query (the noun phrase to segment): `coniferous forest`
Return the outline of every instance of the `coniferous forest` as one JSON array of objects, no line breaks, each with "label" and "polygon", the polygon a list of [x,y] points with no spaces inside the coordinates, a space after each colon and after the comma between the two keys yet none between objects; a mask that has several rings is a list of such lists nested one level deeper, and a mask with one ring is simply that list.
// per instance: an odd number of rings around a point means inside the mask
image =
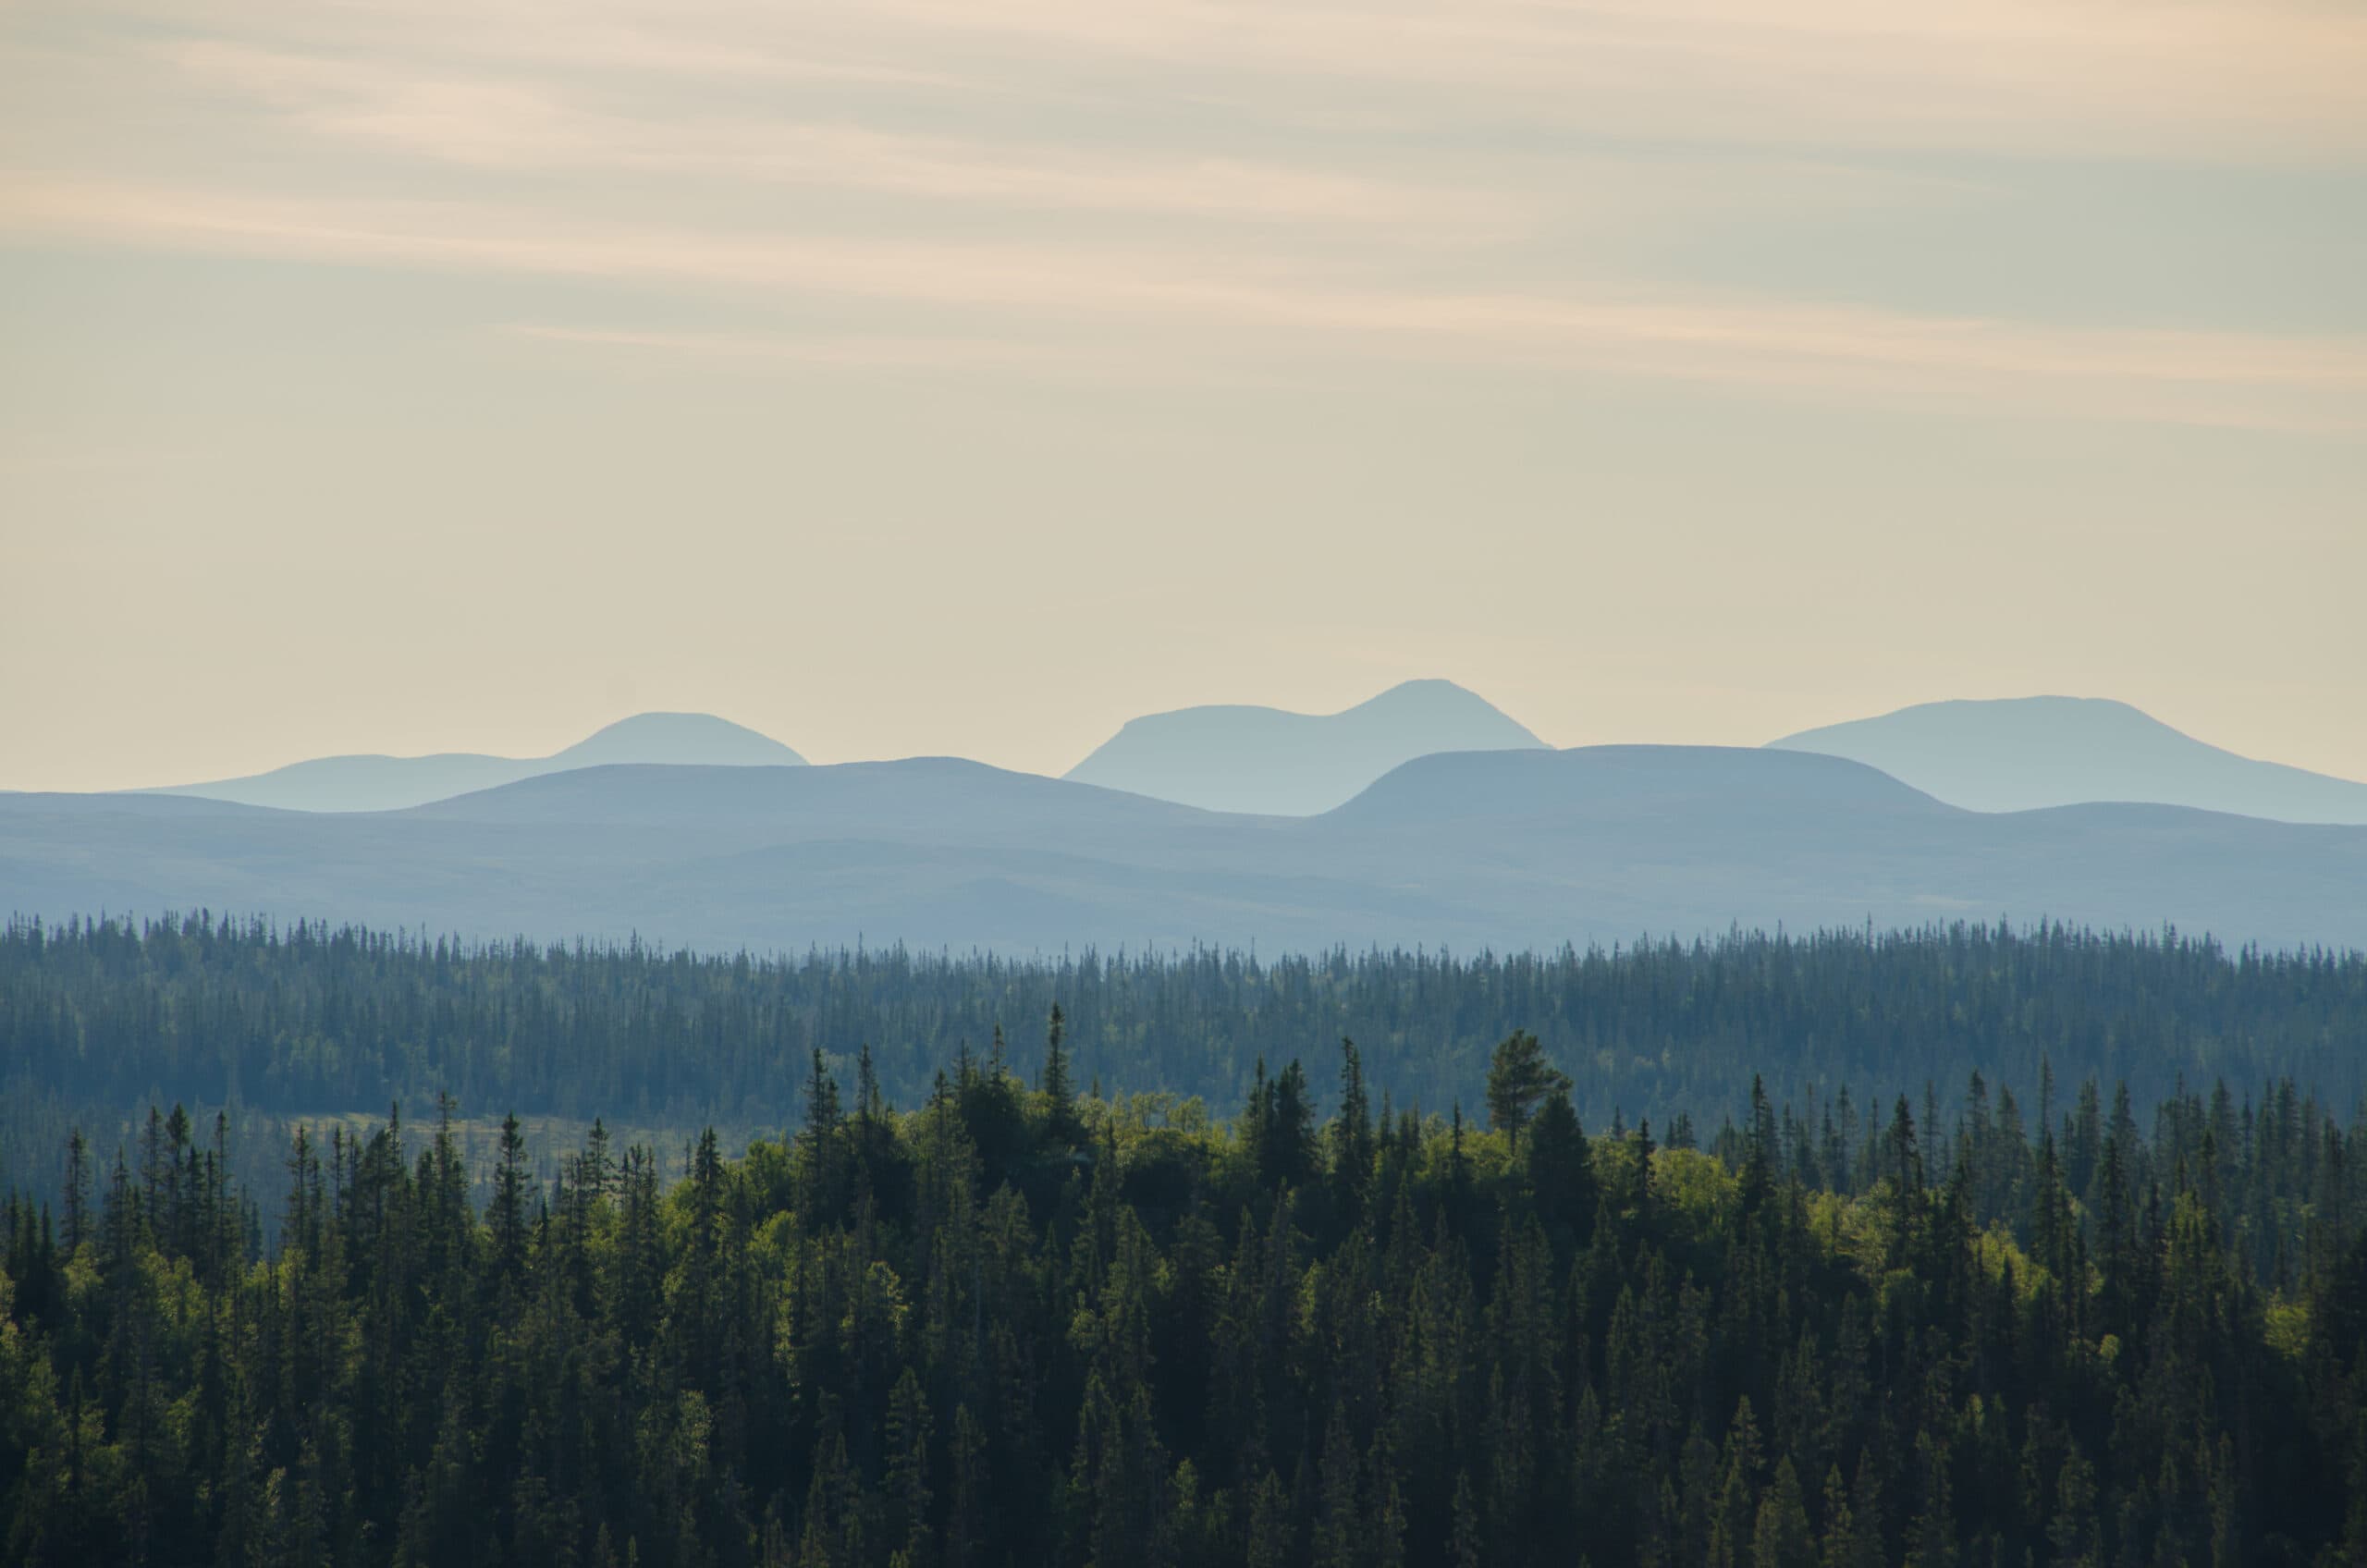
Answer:
[{"label": "coniferous forest", "polygon": [[[1079,1087],[1200,1098],[1217,1117],[1245,1101],[1257,1068],[1355,1038],[1372,1081],[1402,1108],[1476,1107],[1494,1045],[1515,1030],[1534,1033],[1572,1080],[1573,1106],[1591,1127],[1687,1117],[1708,1130],[1745,1113],[1753,1075],[1808,1120],[1865,1118],[1891,1093],[1952,1122],[1971,1072],[2029,1102],[2048,1076],[2126,1085],[2140,1117],[2192,1086],[2226,1082],[2240,1107],[2289,1077],[2304,1101],[2345,1117],[2367,1089],[2367,955],[2223,950],[2205,938],[1973,925],[1897,933],[1735,934],[1715,942],[1642,941],[1616,951],[1454,955],[1402,951],[1269,957],[1215,951],[1014,960],[877,950],[772,959],[622,948],[490,945],[306,925],[199,918],[9,925],[0,935],[0,1182],[55,1199],[60,1148],[76,1127],[104,1150],[137,1138],[151,1104],[231,1116],[237,1174],[267,1188],[292,1125],[457,1099],[481,1165],[490,1157],[494,1120],[517,1111],[546,1177],[595,1118],[642,1133],[675,1178],[687,1143],[711,1124],[739,1143],[796,1124],[811,1052],[845,1081],[866,1046],[885,1094],[910,1107],[964,1049],[983,1059],[1007,1028],[1011,1065],[1031,1078],[1041,1065],[1039,1021],[1059,1002]],[[1336,1109],[1331,1084],[1317,1082],[1318,1109]]]},{"label": "coniferous forest", "polygon": [[[2340,1563],[2367,1554],[2367,1131],[2321,1092],[2360,1044],[2360,961],[2224,955],[2201,943],[1977,930],[1729,943],[1548,960],[1145,961],[1010,970],[889,957],[771,966],[647,954],[480,949],[202,923],[11,932],[0,982],[10,1073],[58,1090],[57,1050],[148,1055],[122,1082],[230,1068],[243,1078],[210,1115],[160,1097],[122,1138],[66,1127],[52,1148],[6,1150],[19,1179],[0,1219],[0,1550],[10,1562],[699,1565],[1251,1564],[1939,1565]],[[772,1063],[785,1126],[733,1153],[710,1129],[675,1160],[595,1121],[563,1158],[535,1157],[515,1115],[472,1166],[449,1097],[404,1098],[373,1126],[307,1123],[292,1092],[286,1141],[244,1149],[237,1091],[313,1072],[472,1071],[554,1097],[638,1072],[718,1096],[754,1079],[750,1048],[816,1015],[843,1047]],[[1257,1041],[1291,1020],[1395,1000],[1405,1042],[1382,1054],[1335,1036],[1251,1055],[1244,1087],[1223,1101],[1157,1092],[1157,1051],[1118,1089],[1084,1069],[1076,1020],[1048,1001],[1016,1047],[993,1026],[912,1023],[1090,974],[1103,1032],[1158,1012],[1157,1038]],[[1394,1079],[1423,1028],[1444,1039],[1554,997],[1554,1037],[1512,1026],[1463,1072]],[[916,1091],[865,1038],[956,1038]],[[1659,1020],[1658,1067],[1606,1068]],[[1795,1100],[1743,1063],[1751,1051],[1804,1089]],[[2152,1048],[2182,1065],[2104,1075]],[[677,1041],[668,1066],[634,1057],[653,1035]],[[1585,1106],[1652,1087],[1600,1121]]]}]

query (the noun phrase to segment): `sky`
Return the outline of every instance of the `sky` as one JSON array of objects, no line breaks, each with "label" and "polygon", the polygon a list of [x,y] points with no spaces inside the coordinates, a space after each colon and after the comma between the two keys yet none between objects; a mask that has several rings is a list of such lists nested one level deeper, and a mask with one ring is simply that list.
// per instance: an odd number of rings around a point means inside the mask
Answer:
[{"label": "sky", "polygon": [[2349,0],[16,0],[0,9],[0,789],[92,789],[223,778],[326,753],[549,752],[639,709],[714,711],[827,761],[941,753],[1057,773],[1135,714],[1221,700],[1331,712],[1414,676],[1457,679],[1554,742],[1746,742],[1946,696],[2114,696],[2238,752],[2367,777],[2367,10]]}]

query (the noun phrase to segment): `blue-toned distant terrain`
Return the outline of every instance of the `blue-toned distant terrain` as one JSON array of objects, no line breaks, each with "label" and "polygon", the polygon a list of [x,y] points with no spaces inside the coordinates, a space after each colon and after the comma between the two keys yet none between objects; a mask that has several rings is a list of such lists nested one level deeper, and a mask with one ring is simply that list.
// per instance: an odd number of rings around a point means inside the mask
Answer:
[{"label": "blue-toned distant terrain", "polygon": [[345,755],[307,760],[249,777],[171,787],[147,791],[312,812],[369,812],[400,809],[555,772],[613,764],[666,764],[701,766],[800,766],[804,760],[789,747],[741,726],[704,714],[647,713],[614,723],[551,756],[523,759],[476,753],[441,753],[423,756]]},{"label": "blue-toned distant terrain", "polygon": [[1340,805],[1400,764],[1437,753],[1543,747],[1539,738],[1476,694],[1443,679],[1407,681],[1338,714],[1306,715],[1257,705],[1206,705],[1136,717],[1065,775],[1068,779],[1213,810],[1285,815],[1309,815]]},{"label": "blue-toned distant terrain", "polygon": [[1802,731],[1769,743],[1775,748],[1827,753],[1864,762],[1952,804],[1981,811],[2016,811],[2090,802],[2148,802],[2291,822],[2367,825],[2367,784],[2242,756],[2196,740],[2121,702],[2060,696],[1939,702],[1910,706],[1887,715]]},{"label": "blue-toned distant terrain", "polygon": [[290,813],[156,795],[0,795],[0,909],[25,913],[226,910],[504,937],[642,936],[700,947],[796,949],[862,942],[1014,951],[1201,943],[1304,950],[1365,945],[1522,949],[1760,927],[1891,926],[1997,918],[2213,933],[2232,943],[2367,945],[2367,827],[2299,826],[2154,804],[2094,804],[2003,815],[1963,811],[1847,759],[1772,749],[1637,746],[1444,753],[1406,763],[1333,812],[1298,818],[1220,814],[944,757],[802,767],[601,766],[558,773],[392,814]]}]

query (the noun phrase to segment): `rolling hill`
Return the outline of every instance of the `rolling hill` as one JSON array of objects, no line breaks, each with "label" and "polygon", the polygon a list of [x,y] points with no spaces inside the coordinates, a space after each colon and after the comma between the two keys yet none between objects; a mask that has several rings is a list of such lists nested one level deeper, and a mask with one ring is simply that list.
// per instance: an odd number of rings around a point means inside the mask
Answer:
[{"label": "rolling hill", "polygon": [[1771,747],[1841,756],[1866,763],[1950,803],[1981,812],[2006,812],[2098,802],[2155,802],[2287,822],[2367,825],[2367,784],[2242,756],[2194,739],[2123,703],[2097,699],[2036,695],[2029,698],[1927,703],[1879,717],[1803,731],[1768,743]]},{"label": "rolling hill", "polygon": [[1064,776],[1071,780],[1214,810],[1282,815],[1308,815],[1338,806],[1402,762],[1434,753],[1543,747],[1535,735],[1474,693],[1448,680],[1429,680],[1405,682],[1338,714],[1309,715],[1257,705],[1197,706],[1134,718]]},{"label": "rolling hill", "polygon": [[319,812],[370,812],[396,810],[560,771],[616,764],[761,766],[803,766],[804,759],[785,745],[743,727],[704,714],[644,713],[617,722],[546,758],[518,758],[460,753],[403,757],[362,753],[310,759],[249,777],[156,789],[144,792],[194,797],[283,809]]},{"label": "rolling hill", "polygon": [[546,939],[630,935],[704,948],[787,949],[856,943],[1011,951],[1205,944],[1306,950],[1349,945],[1540,948],[1748,927],[1899,926],[1965,918],[2210,931],[2231,942],[2367,946],[2367,828],[2294,826],[2157,805],[2091,805],[1995,815],[1956,809],[1846,759],[1754,748],[1603,747],[1429,755],[1399,766],[1339,810],[1305,818],[1229,815],[946,758],[797,768],[606,766],[549,775],[403,812],[361,815],[292,813],[150,796],[0,796],[0,910],[28,914],[212,909]]}]

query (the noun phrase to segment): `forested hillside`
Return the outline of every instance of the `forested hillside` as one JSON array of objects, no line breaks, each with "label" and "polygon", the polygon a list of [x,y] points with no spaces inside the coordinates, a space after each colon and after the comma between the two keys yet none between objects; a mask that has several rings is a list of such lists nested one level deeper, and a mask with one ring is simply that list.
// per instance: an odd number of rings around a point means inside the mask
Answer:
[{"label": "forested hillside", "polygon": [[774,960],[621,948],[482,947],[350,929],[198,919],[11,925],[0,937],[0,1177],[50,1191],[66,1132],[79,1124],[105,1150],[133,1133],[147,1104],[182,1102],[203,1120],[227,1102],[251,1150],[279,1140],[276,1121],[384,1112],[450,1093],[470,1119],[516,1113],[656,1132],[675,1173],[684,1142],[706,1123],[742,1133],[792,1124],[811,1051],[844,1078],[865,1046],[885,1094],[910,1106],[963,1049],[983,1060],[1002,1030],[1014,1068],[1036,1072],[1048,1009],[1063,1006],[1079,1084],[1240,1104],[1260,1058],[1278,1062],[1353,1036],[1380,1091],[1438,1113],[1477,1105],[1490,1049],[1513,1030],[1532,1030],[1572,1075],[1574,1107],[1593,1126],[1686,1113],[1706,1127],[1742,1112],[1752,1076],[1809,1115],[1851,1087],[1860,1106],[1932,1086],[1949,1118],[1970,1072],[2035,1095],[2044,1074],[2125,1084],[2141,1116],[2187,1084],[2226,1080],[2241,1106],[2284,1077],[2346,1115],[2367,1083],[2367,957],[2229,951],[2188,937],[1964,926],[1888,935],[1734,936],[1715,943],[1504,956],[1394,952],[1269,958],[1213,951],[1018,962],[884,950]]},{"label": "forested hillside", "polygon": [[[397,1124],[288,1149],[285,1192],[251,1197],[227,1182],[216,1133],[160,1114],[129,1157],[77,1158],[61,1211],[8,1206],[0,1260],[0,1513],[9,1562],[906,1568],[1656,1564],[1815,1568],[1885,1564],[2341,1563],[2367,1553],[2367,1133],[2320,1120],[2286,1084],[2240,1114],[2225,1090],[2165,1101],[2145,1134],[2119,1095],[2088,1082],[2034,1135],[1979,1081],[1948,1128],[1929,1128],[1906,1096],[1857,1121],[1785,1113],[1743,1081],[1744,1117],[1703,1150],[1644,1127],[1586,1133],[1561,1075],[1532,1035],[1500,1043],[1467,1121],[1393,1110],[1342,1046],[1328,1125],[1299,1062],[1261,1071],[1230,1126],[1173,1100],[1080,1096],[1057,1016],[1032,1091],[990,1057],[960,1056],[901,1114],[861,1053],[846,1091],[809,1055],[800,1131],[729,1160],[709,1134],[672,1190],[598,1128],[550,1184],[535,1182],[512,1123],[480,1208],[448,1126]],[[282,1244],[258,1256],[256,1203],[280,1209]]]}]

